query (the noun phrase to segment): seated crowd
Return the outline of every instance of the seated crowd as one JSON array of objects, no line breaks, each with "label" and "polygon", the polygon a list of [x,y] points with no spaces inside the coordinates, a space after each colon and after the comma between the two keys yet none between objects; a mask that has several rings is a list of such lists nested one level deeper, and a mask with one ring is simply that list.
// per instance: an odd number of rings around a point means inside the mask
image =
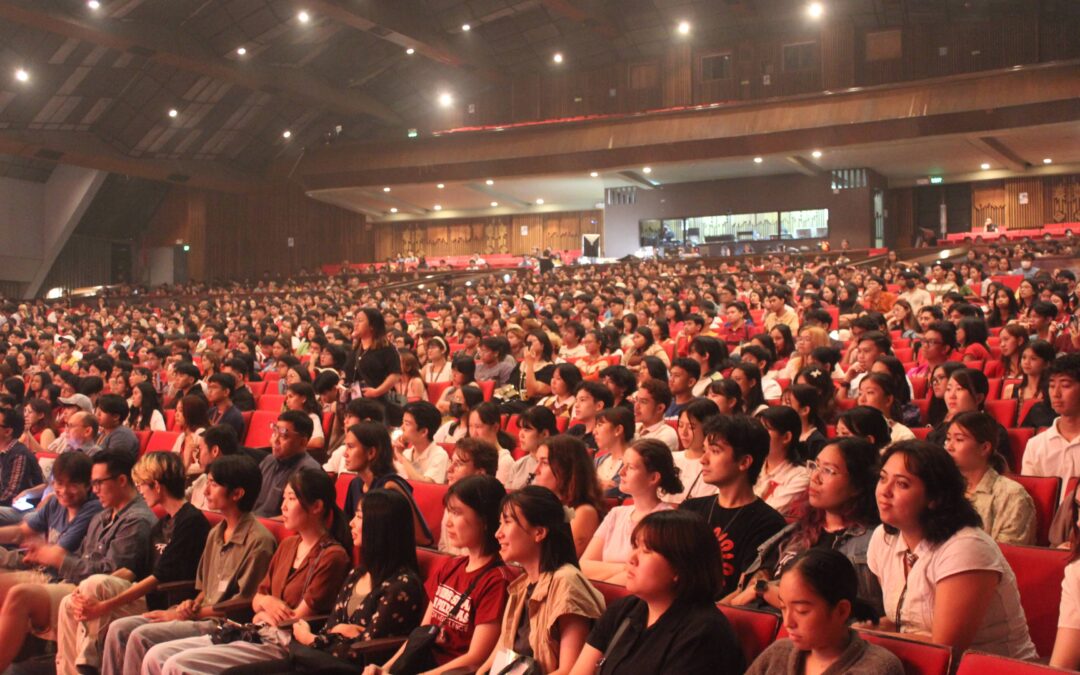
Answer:
[{"label": "seated crowd", "polygon": [[[1040,244],[1026,242],[924,267],[889,256],[877,264],[771,257],[758,269],[724,262],[626,263],[390,292],[352,277],[308,279],[184,304],[159,296],[101,307],[35,302],[5,308],[0,334],[7,355],[0,368],[0,671],[65,673],[485,673],[904,673],[900,660],[869,637],[883,634],[1030,661],[1080,669],[1080,315],[1074,271],[1038,269]],[[1039,653],[1006,550],[1020,543],[1072,550],[1060,592],[1057,638]],[[785,636],[749,654],[725,612],[748,608],[778,616]],[[1056,478],[1060,497],[1047,514],[1029,485]],[[434,494],[443,505],[432,519],[422,496]]]}]

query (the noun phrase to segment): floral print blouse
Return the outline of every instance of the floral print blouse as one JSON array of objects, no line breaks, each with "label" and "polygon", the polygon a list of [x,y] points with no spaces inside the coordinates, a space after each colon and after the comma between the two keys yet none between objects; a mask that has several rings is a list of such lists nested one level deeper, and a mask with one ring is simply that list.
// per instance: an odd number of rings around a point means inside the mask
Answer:
[{"label": "floral print blouse", "polygon": [[[350,614],[348,608],[357,582],[363,577],[364,571],[358,567],[351,571],[336,599],[330,618],[315,639],[314,648],[337,652],[336,647],[343,642],[349,643],[395,636],[406,636],[419,624],[427,605],[427,599],[422,580],[415,571],[403,567],[383,581],[378,587],[371,590]],[[350,639],[329,630],[339,623],[345,623],[361,627],[362,631],[356,638]]]}]

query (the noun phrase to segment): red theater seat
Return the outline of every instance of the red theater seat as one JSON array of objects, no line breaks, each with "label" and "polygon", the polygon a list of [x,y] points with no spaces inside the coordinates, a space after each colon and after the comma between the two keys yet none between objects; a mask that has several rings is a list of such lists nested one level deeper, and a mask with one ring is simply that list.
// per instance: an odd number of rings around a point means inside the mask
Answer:
[{"label": "red theater seat", "polygon": [[259,522],[263,524],[271,533],[279,545],[285,539],[295,533],[284,526],[282,522],[278,520],[269,518],[258,518]]},{"label": "red theater seat", "polygon": [[1027,443],[1034,435],[1035,430],[1027,427],[1021,427],[1019,428],[1008,428],[1007,431],[1009,438],[1013,461],[1013,465],[1014,469],[1019,470],[1022,466],[1022,459],[1025,452]]},{"label": "red theater seat", "polygon": [[350,473],[341,473],[336,478],[335,486],[336,496],[336,502],[339,508],[344,510],[349,487],[353,479],[356,478],[356,474]]},{"label": "red theater seat", "polygon": [[420,576],[425,582],[448,561],[452,559],[452,556],[440,552],[434,549],[423,547],[417,547],[417,558]]},{"label": "red theater seat", "polygon": [[484,401],[490,401],[493,395],[494,389],[494,381],[490,380],[478,382],[480,388],[483,394]]},{"label": "red theater seat", "polygon": [[261,411],[266,411],[281,412],[284,405],[285,396],[278,394],[265,394],[259,397],[256,406],[256,410]]},{"label": "red theater seat", "polygon": [[202,511],[204,516],[212,527],[216,525],[224,519],[223,515],[217,512],[205,510]]},{"label": "red theater seat", "polygon": [[999,545],[1016,578],[1021,602],[1032,640],[1040,656],[1047,657],[1051,654],[1056,633],[1061,593],[1061,585],[1064,575],[1064,570],[1071,556],[1071,552],[1067,550],[1004,544]]},{"label": "red theater seat", "polygon": [[1000,656],[969,651],[962,656],[956,675],[1049,675],[1055,673],[1071,673],[1076,672],[1056,668],[1036,663],[1021,661]]},{"label": "red theater seat", "polygon": [[915,427],[910,429],[917,440],[925,440],[931,430],[929,427]]},{"label": "red theater seat", "polygon": [[449,487],[444,484],[438,484],[415,481],[409,481],[413,489],[413,498],[429,529],[434,539],[433,546],[438,546],[444,509],[444,499]]},{"label": "red theater seat", "polygon": [[156,431],[151,433],[146,446],[144,452],[171,451],[177,439],[180,435],[180,432],[174,431]]},{"label": "red theater seat", "polygon": [[1049,544],[1048,534],[1051,522],[1059,501],[1061,485],[1061,479],[1057,477],[1047,477],[1016,475],[1010,475],[1011,478],[1021,484],[1033,499],[1036,513],[1036,545],[1045,546]]},{"label": "red theater seat", "polygon": [[750,664],[775,640],[780,626],[780,617],[775,614],[741,607],[734,607],[720,604],[718,607],[730,623],[737,639],[743,650],[746,663]]},{"label": "red theater seat", "polygon": [[927,396],[927,377],[923,375],[917,375],[909,377],[912,387],[913,399],[925,399]]},{"label": "red theater seat", "polygon": [[147,448],[152,432],[149,430],[136,430],[135,433],[140,442],[139,453],[140,457],[147,452]]},{"label": "red theater seat", "polygon": [[451,386],[451,382],[441,382],[439,383],[432,383],[427,385],[428,400],[432,403],[437,403],[445,390]]},{"label": "red theater seat", "polygon": [[985,404],[986,412],[992,416],[1003,426],[1007,428],[1015,426],[1015,422],[1018,403],[1016,399],[1010,399],[1006,400],[1001,400],[987,401]]},{"label": "red theater seat", "polygon": [[624,586],[598,581],[591,581],[592,585],[603,595],[605,601],[605,605],[609,606],[613,603],[629,595],[629,593]]},{"label": "red theater seat", "polygon": [[868,631],[860,631],[860,636],[868,642],[882,647],[893,653],[901,662],[907,675],[948,675],[951,661],[951,649],[946,646],[922,642],[904,638],[894,634],[885,634]]},{"label": "red theater seat", "polygon": [[243,447],[254,448],[269,448],[271,445],[271,427],[278,417],[278,412],[265,410],[256,410],[253,414],[243,442]]},{"label": "red theater seat", "polygon": [[258,381],[256,382],[248,382],[247,386],[254,397],[259,397],[265,394],[267,389],[267,381]]}]

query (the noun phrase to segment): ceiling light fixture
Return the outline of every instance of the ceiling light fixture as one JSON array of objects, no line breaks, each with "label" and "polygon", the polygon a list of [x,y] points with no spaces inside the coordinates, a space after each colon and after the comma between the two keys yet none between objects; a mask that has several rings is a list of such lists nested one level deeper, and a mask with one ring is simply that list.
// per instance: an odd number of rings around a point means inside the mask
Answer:
[{"label": "ceiling light fixture", "polygon": [[388,186],[383,188],[383,192],[386,193],[392,192],[391,191],[391,187]]},{"label": "ceiling light fixture", "polygon": [[811,2],[807,7],[807,15],[812,19],[820,19],[824,13],[824,5],[820,2]]},{"label": "ceiling light fixture", "polygon": [[310,14],[306,11],[302,10],[298,13],[297,18],[301,24],[307,24],[310,20]]},{"label": "ceiling light fixture", "polygon": [[486,185],[490,186],[494,185],[494,180],[492,179],[488,179],[485,181]]},{"label": "ceiling light fixture", "polygon": [[175,109],[170,109],[168,112],[168,116],[175,119],[178,115],[178,110],[174,108]]},{"label": "ceiling light fixture", "polygon": [[763,163],[763,158],[759,156],[753,158],[754,163],[759,164]]},{"label": "ceiling light fixture", "polygon": [[444,92],[439,95],[438,100],[440,106],[446,108],[450,107],[453,103],[453,98],[451,94]]},{"label": "ceiling light fixture", "polygon": [[687,21],[680,21],[677,26],[677,30],[679,34],[683,35],[687,35],[690,33],[691,27],[690,23]]},{"label": "ceiling light fixture", "polygon": [[242,46],[238,47],[236,51],[237,55],[241,56],[245,56],[247,52],[246,48]]},{"label": "ceiling light fixture", "polygon": [[445,187],[446,186],[442,183],[438,183],[436,187],[439,189],[444,189]]},{"label": "ceiling light fixture", "polygon": [[20,68],[15,71],[15,78],[20,82],[28,82],[30,78],[29,72],[22,68]]},{"label": "ceiling light fixture", "polygon": [[282,134],[283,138],[287,139],[291,138],[292,134],[293,133],[289,130],[285,130]]},{"label": "ceiling light fixture", "polygon": [[538,198],[535,200],[535,204],[540,205],[544,205],[545,201],[543,198]]},{"label": "ceiling light fixture", "polygon": [[87,3],[88,8],[95,11],[101,8],[100,2],[97,0],[90,0]]},{"label": "ceiling light fixture", "polygon": [[822,157],[822,152],[819,150],[814,150],[811,154],[814,159],[818,159]]},{"label": "ceiling light fixture", "polygon": [[464,32],[469,32],[471,29],[471,25],[467,23],[466,23],[462,25],[461,30]]},{"label": "ceiling light fixture", "polygon": [[496,201],[492,201],[490,204],[491,207],[494,208],[499,206],[499,203]]},{"label": "ceiling light fixture", "polygon": [[992,166],[988,163],[982,163],[980,166],[981,170],[989,170]]},{"label": "ceiling light fixture", "polygon": [[398,211],[399,210],[395,207],[392,207],[390,210],[391,213],[397,213]]},{"label": "ceiling light fixture", "polygon": [[561,64],[563,61],[563,54],[560,52],[556,52],[553,56],[553,61],[557,64]]},{"label": "ceiling light fixture", "polygon": [[599,173],[595,171],[594,171],[590,173],[590,177],[595,178],[599,177]]},{"label": "ceiling light fixture", "polygon": [[406,49],[406,54],[408,55],[412,55],[415,53],[415,49],[411,47],[410,47]]},{"label": "ceiling light fixture", "polygon": [[651,174],[652,172],[652,168],[647,166],[642,169],[643,174]]},{"label": "ceiling light fixture", "polygon": [[435,204],[434,206],[434,210],[436,211],[440,211],[442,210],[442,206],[438,204]]},{"label": "ceiling light fixture", "polygon": [[1047,165],[1052,164],[1052,161],[1054,161],[1050,158],[1045,158],[1042,160],[1043,164]]}]

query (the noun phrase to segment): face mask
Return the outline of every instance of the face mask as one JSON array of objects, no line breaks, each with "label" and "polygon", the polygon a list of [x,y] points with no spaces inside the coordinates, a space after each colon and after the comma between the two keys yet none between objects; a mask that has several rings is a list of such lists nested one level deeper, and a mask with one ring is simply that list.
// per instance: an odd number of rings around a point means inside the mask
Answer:
[{"label": "face mask", "polygon": [[466,409],[464,405],[460,403],[451,403],[449,407],[449,415],[455,418],[459,418],[465,415]]},{"label": "face mask", "polygon": [[1025,269],[1030,269],[1032,264],[1031,261],[1022,261],[1021,264],[1021,268],[1027,270]]}]

